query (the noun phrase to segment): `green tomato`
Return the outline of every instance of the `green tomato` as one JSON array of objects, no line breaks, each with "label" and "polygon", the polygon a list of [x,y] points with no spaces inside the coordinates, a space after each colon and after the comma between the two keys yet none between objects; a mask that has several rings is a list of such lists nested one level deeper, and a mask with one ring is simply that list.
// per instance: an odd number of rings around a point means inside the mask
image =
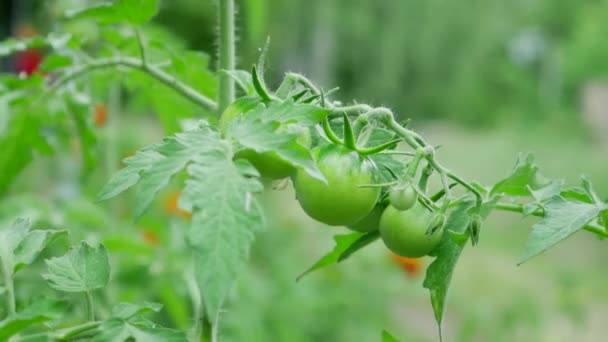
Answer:
[{"label": "green tomato", "polygon": [[311,176],[299,168],[295,175],[294,184],[298,201],[306,213],[311,217],[319,221],[333,226],[354,224],[362,219],[370,213],[374,207],[380,194],[380,188],[363,188],[358,185],[375,183],[376,179],[375,175],[376,169],[375,164],[369,159],[340,145],[323,145],[312,150],[320,171],[327,180],[327,184]]},{"label": "green tomato", "polygon": [[[238,152],[234,155],[236,159],[242,158],[248,160],[260,173],[262,177],[273,180],[285,178],[289,176],[295,172],[295,168],[289,163],[281,159],[274,152],[269,152],[259,153],[251,149],[247,149]],[[221,116],[219,122],[219,126],[222,132],[225,132],[228,127],[230,121],[252,109],[260,102],[249,98],[243,98],[236,101],[227,108]],[[311,144],[311,139],[310,132],[308,128],[295,125],[292,125],[286,128],[298,134],[297,142],[301,145],[309,148]]]},{"label": "green tomato", "polygon": [[385,209],[386,205],[377,204],[371,212],[361,220],[355,223],[348,226],[349,229],[356,231],[365,233],[374,231],[378,230],[381,216]]},{"label": "green tomato", "polygon": [[391,206],[387,207],[382,215],[379,228],[382,239],[387,247],[394,253],[404,257],[416,258],[424,256],[431,252],[439,243],[443,232],[440,231],[433,235],[430,239],[425,236],[429,222],[433,216],[423,205],[416,204],[409,210],[405,211],[401,211]]},{"label": "green tomato", "polygon": [[390,202],[392,206],[399,210],[403,211],[409,209],[415,205],[417,201],[417,192],[411,184],[408,184],[404,186],[397,186],[390,190],[389,195]]}]

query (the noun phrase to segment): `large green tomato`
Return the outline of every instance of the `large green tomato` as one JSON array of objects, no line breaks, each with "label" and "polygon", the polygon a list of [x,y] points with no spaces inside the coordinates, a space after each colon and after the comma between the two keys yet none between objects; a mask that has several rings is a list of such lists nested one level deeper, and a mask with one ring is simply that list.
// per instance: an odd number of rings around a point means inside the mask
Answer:
[{"label": "large green tomato", "polygon": [[388,206],[382,215],[379,228],[382,239],[387,247],[394,253],[404,257],[416,258],[424,256],[428,254],[439,244],[442,235],[442,231],[437,232],[430,239],[425,236],[426,231],[433,214],[418,202],[410,210],[400,211],[392,206]]},{"label": "large green tomato", "polygon": [[321,172],[327,180],[327,184],[311,176],[299,168],[295,175],[294,184],[298,201],[306,213],[313,218],[319,221],[333,226],[354,224],[362,219],[372,211],[378,199],[380,192],[380,188],[364,188],[359,185],[376,183],[376,168],[374,163],[369,159],[341,145],[323,145],[313,149],[313,154]]},{"label": "large green tomato", "polygon": [[353,224],[346,226],[350,229],[355,231],[362,232],[366,233],[378,230],[381,216],[385,209],[386,205],[377,204],[374,208],[369,214],[359,221]]},{"label": "large green tomato", "polygon": [[[277,179],[281,179],[289,176],[295,172],[295,168],[287,162],[281,159],[272,152],[259,153],[250,149],[246,149],[236,153],[235,158],[237,159],[241,158],[246,159],[259,171],[262,177],[273,180]],[[254,108],[259,102],[247,98],[243,98],[235,102],[226,109],[219,120],[219,126],[222,132],[225,132],[228,127],[229,122],[240,115]],[[305,127],[294,126],[287,128],[294,131],[298,134],[297,142],[301,145],[309,148],[311,144],[311,138],[309,129]]]}]

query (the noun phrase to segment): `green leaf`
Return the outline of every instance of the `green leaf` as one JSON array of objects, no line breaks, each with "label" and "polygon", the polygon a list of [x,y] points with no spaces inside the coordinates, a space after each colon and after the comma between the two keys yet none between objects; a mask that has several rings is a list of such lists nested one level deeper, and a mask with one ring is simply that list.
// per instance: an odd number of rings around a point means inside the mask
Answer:
[{"label": "green leaf", "polygon": [[69,11],[64,15],[69,19],[85,19],[94,20],[98,23],[103,24],[128,23],[140,26],[144,24],[154,17],[157,13],[159,0],[115,0],[117,1],[103,3],[82,9]]},{"label": "green leaf", "polygon": [[[471,220],[468,212],[470,208],[474,207],[476,201],[468,200],[459,203],[449,214],[444,227],[444,233],[440,243],[430,255],[436,257],[427,270],[423,286],[430,291],[431,302],[438,326],[440,337],[442,336],[442,323],[445,309],[448,290],[456,264],[470,236],[467,228]],[[482,205],[480,216],[485,219],[491,211],[494,205],[498,200],[497,196],[490,201]],[[459,237],[454,240],[454,236]]]},{"label": "green leaf", "polygon": [[144,326],[140,324],[133,324],[124,320],[116,318],[113,318],[102,323],[98,328],[99,334],[91,340],[97,342],[118,341],[123,341],[150,342],[187,342],[188,340],[183,332],[158,326]]},{"label": "green leaf", "polygon": [[399,342],[399,340],[395,337],[385,330],[383,330],[382,333],[382,342]]},{"label": "green leaf", "polygon": [[59,318],[66,308],[61,304],[63,303],[43,298],[35,298],[31,305],[30,305],[12,317],[4,320],[0,322],[0,341],[7,341],[8,338],[30,327],[50,320]]},{"label": "green leaf", "polygon": [[157,313],[162,309],[162,305],[157,303],[131,304],[133,303],[119,303],[112,308],[112,318],[116,318],[128,321],[135,316],[142,315],[148,313]]},{"label": "green leaf", "polygon": [[565,182],[562,180],[557,181],[552,181],[546,186],[540,189],[536,190],[529,190],[535,201],[528,203],[524,205],[523,216],[527,216],[531,214],[539,208],[544,208],[544,203],[550,200],[555,196],[560,194],[563,186]]},{"label": "green leaf", "polygon": [[606,205],[583,203],[585,202],[569,201],[559,196],[555,196],[552,200],[546,203],[544,210],[545,215],[542,220],[534,225],[528,240],[526,251],[519,264],[520,264],[541,253],[580,230],[598,216],[604,210],[608,208]]},{"label": "green leaf", "polygon": [[509,176],[495,184],[490,192],[490,195],[498,194],[502,194],[514,196],[530,196],[530,190],[536,190],[544,187],[548,185],[550,182],[538,173],[538,166],[534,162],[534,158],[532,154],[525,155],[520,155],[513,171]]},{"label": "green leaf", "polygon": [[355,241],[345,250],[339,255],[337,262],[341,262],[345,260],[358,251],[380,238],[380,232],[377,230],[367,233],[360,237]]},{"label": "green leaf", "polygon": [[257,178],[249,178],[247,170],[232,161],[231,147],[221,141],[219,133],[205,126],[201,131],[188,132],[178,135],[179,141],[187,145],[201,146],[187,170],[190,177],[186,182],[182,195],[193,207],[192,227],[188,235],[190,242],[195,249],[196,274],[208,315],[212,320],[216,319],[220,307],[234,281],[245,265],[255,233],[265,227],[261,210],[253,195],[264,188]]},{"label": "green leaf", "polygon": [[15,39],[11,38],[0,42],[0,57],[8,56],[12,54],[34,48],[41,48],[49,46],[54,49],[58,49],[66,45],[71,40],[72,36],[69,34],[50,34],[46,37],[39,36],[26,39]]},{"label": "green leaf", "polygon": [[296,104],[291,101],[286,101],[280,104],[272,103],[267,106],[261,104],[244,115],[237,117],[228,124],[226,135],[239,143],[242,149],[251,149],[260,153],[271,152],[283,160],[303,169],[313,177],[324,180],[323,175],[318,169],[308,148],[298,143],[299,133],[282,124],[290,123],[308,126],[317,123],[329,114],[329,110],[306,104]]},{"label": "green leaf", "polygon": [[63,55],[56,54],[52,54],[45,57],[40,65],[39,69],[44,72],[49,72],[64,68],[72,65],[73,61],[71,57]]},{"label": "green leaf", "polygon": [[67,292],[87,292],[104,287],[108,282],[110,274],[110,270],[109,257],[106,248],[102,245],[93,247],[83,241],[79,247],[70,249],[67,254],[61,257],[56,257],[46,260],[49,273],[43,274],[43,278],[46,279],[50,286],[57,290]]},{"label": "green leaf", "polygon": [[11,276],[24,267],[34,262],[39,255],[49,243],[59,236],[67,234],[65,231],[51,230],[30,230],[31,225],[29,220],[22,219],[18,219],[7,229],[0,230],[0,261],[4,267],[12,273]]},{"label": "green leaf", "polygon": [[350,234],[346,234],[338,235],[334,236],[335,245],[331,252],[327,254],[320,259],[308,269],[297,277],[296,280],[299,281],[303,277],[312,272],[329,265],[338,262],[341,256],[352,246],[363,237],[367,235],[363,233],[352,233]]},{"label": "green leaf", "polygon": [[235,80],[236,84],[242,89],[246,96],[254,96],[256,93],[252,78],[251,73],[244,70],[223,70],[220,72],[225,73]]},{"label": "green leaf", "polygon": [[135,155],[124,160],[126,167],[117,172],[106,184],[102,189],[97,196],[97,200],[100,201],[114,197],[133,186],[141,179],[140,173],[157,161],[162,160],[164,156],[153,150],[159,145],[154,145],[137,152]]}]

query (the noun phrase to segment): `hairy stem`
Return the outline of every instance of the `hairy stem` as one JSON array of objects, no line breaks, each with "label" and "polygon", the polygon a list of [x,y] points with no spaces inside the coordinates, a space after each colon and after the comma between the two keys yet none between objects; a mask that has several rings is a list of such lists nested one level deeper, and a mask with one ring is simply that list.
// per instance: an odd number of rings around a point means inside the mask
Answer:
[{"label": "hairy stem", "polygon": [[[497,203],[494,207],[495,209],[505,211],[520,213],[523,213],[524,206],[520,204],[502,203]],[[594,233],[602,237],[608,237],[608,231],[603,227],[598,224],[590,223],[583,227],[584,230]],[[542,210],[537,210],[533,212],[532,211],[531,215],[539,217],[544,217],[545,215]]]},{"label": "hairy stem", "polygon": [[92,295],[90,291],[86,291],[85,294],[86,303],[87,311],[87,317],[88,321],[92,322],[95,321],[95,312],[93,299]]},{"label": "hairy stem", "polygon": [[70,81],[86,74],[91,71],[115,66],[123,66],[139,70],[149,75],[170,88],[171,88],[194,103],[207,110],[214,111],[217,109],[217,104],[211,99],[202,94],[196,90],[178,80],[177,78],[165,72],[161,69],[152,65],[143,63],[143,61],[139,59],[131,57],[113,57],[111,58],[103,58],[94,60],[74,68],[68,73],[57,79],[47,90],[45,94],[47,96],[51,94],[65,84]]},{"label": "hairy stem", "polygon": [[[235,67],[235,34],[234,15],[235,11],[234,0],[219,0],[219,70],[233,70]],[[221,73],[219,77],[218,111],[222,112],[235,98],[235,80],[226,73]]]},{"label": "hairy stem", "polygon": [[16,311],[16,302],[14,288],[13,272],[9,267],[6,262],[2,262],[2,272],[4,280],[5,292],[7,312],[9,318],[15,315]]}]

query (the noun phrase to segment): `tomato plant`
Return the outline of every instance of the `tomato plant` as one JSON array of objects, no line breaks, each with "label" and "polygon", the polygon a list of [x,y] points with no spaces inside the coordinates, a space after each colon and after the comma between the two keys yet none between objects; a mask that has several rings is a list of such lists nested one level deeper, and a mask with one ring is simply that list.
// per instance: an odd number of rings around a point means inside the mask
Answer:
[{"label": "tomato plant", "polygon": [[[606,239],[608,204],[597,195],[589,179],[584,177],[580,186],[567,186],[563,180],[544,178],[530,154],[520,156],[513,170],[493,184],[482,185],[452,171],[439,158],[436,146],[398,120],[390,108],[340,101],[302,74],[289,72],[275,90],[266,85],[264,74],[268,43],[251,69],[236,67],[234,0],[218,1],[218,69],[207,70],[208,57],[185,48],[148,26],[159,10],[159,0],[119,0],[67,12],[64,19],[73,25],[61,25],[50,35],[0,42],[0,57],[39,49],[46,54],[39,73],[0,76],[0,106],[6,114],[0,127],[0,197],[14,202],[14,182],[39,155],[51,156],[70,153],[69,143],[78,138],[82,181],[90,177],[104,178],[105,185],[96,189],[98,202],[106,201],[107,213],[97,207],[64,208],[58,214],[41,206],[26,212],[39,224],[113,226],[102,240],[71,229],[69,233],[80,242],[70,248],[66,229],[39,229],[26,219],[0,220],[0,258],[4,307],[0,314],[0,340],[23,340],[166,341],[217,341],[225,303],[232,298],[231,289],[247,263],[254,238],[267,226],[259,195],[270,185],[262,179],[291,177],[299,204],[310,217],[328,225],[349,227],[356,232],[335,235],[336,246],[298,278],[330,264],[343,262],[379,239],[391,251],[404,257],[432,256],[423,285],[429,292],[440,335],[452,273],[465,247],[479,243],[483,232],[483,221],[495,210],[539,218],[533,226],[520,264],[540,254],[581,230]],[[167,135],[162,140],[142,148],[123,160],[122,168],[116,169],[122,146],[113,146],[117,128],[130,118],[119,114],[124,105],[136,108],[144,103],[153,108]],[[122,214],[143,220],[158,213],[150,209],[159,193],[166,187],[180,187],[166,201],[165,211],[182,215],[145,231],[143,238],[126,239]],[[165,309],[154,303],[116,303],[110,275],[114,266],[126,280],[136,274],[150,284],[150,289],[136,288],[167,304]],[[62,315],[56,315],[56,301],[30,301],[31,292],[17,273],[37,270],[43,278],[36,280],[63,294]],[[129,262],[143,255],[156,256],[146,275],[132,271],[128,265],[114,265],[108,251],[128,254]],[[148,320],[145,315],[162,311],[174,319],[171,328]],[[119,138],[127,141],[135,130],[145,132],[146,126],[133,124]],[[171,282],[157,284],[154,272],[166,272]],[[107,123],[107,111],[112,113],[112,121],[102,130],[94,129]],[[61,193],[68,197],[74,189],[65,186]],[[78,23],[97,24],[78,31]],[[429,190],[429,181],[437,182],[439,189]],[[45,259],[45,265],[36,264],[36,259]]]}]

